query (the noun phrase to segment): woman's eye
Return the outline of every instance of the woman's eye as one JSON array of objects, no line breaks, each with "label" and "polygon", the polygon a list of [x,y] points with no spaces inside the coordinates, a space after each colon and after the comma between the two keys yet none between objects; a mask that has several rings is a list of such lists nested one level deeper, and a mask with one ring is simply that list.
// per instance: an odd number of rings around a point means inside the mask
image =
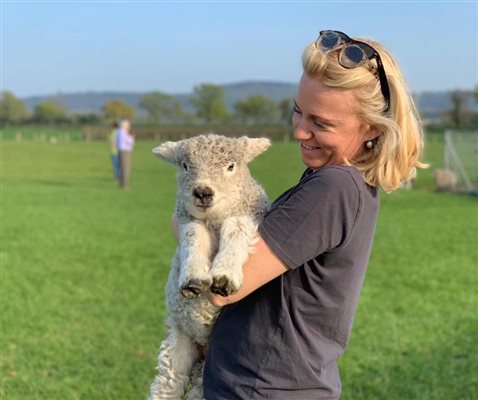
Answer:
[{"label": "woman's eye", "polygon": [[186,163],[184,162],[182,162],[182,166],[185,171],[189,170],[188,169],[188,167]]},{"label": "woman's eye", "polygon": [[301,111],[297,108],[299,107],[294,107],[293,110],[295,113],[300,114],[301,114]]},{"label": "woman's eye", "polygon": [[324,129],[325,127],[324,125],[317,121],[314,121],[314,125],[319,128]]},{"label": "woman's eye", "polygon": [[227,170],[231,172],[233,171],[235,166],[234,163],[232,163],[228,166]]}]

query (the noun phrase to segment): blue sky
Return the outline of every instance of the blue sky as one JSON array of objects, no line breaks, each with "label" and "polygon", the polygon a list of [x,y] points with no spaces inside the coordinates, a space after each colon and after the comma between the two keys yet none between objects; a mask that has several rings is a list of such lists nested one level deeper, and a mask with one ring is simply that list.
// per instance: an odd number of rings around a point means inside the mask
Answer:
[{"label": "blue sky", "polygon": [[403,1],[399,2],[373,1],[326,2],[320,1],[261,1],[174,1],[25,1],[1,0],[1,89],[11,91],[19,97],[34,95],[91,91],[129,91],[134,92],[158,90],[173,94],[190,92],[195,85],[206,82],[220,84],[254,80],[297,82],[301,73],[300,56],[305,45],[313,41],[321,29],[335,29],[343,31],[351,36],[370,37],[384,44],[395,56],[412,91],[472,88],[477,82],[477,1]]}]

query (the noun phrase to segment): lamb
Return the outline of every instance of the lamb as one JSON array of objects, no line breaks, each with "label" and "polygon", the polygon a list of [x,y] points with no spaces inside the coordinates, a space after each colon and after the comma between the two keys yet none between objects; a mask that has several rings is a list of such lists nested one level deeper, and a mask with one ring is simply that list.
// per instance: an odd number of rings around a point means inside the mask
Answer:
[{"label": "lamb", "polygon": [[443,168],[439,168],[434,170],[433,175],[435,181],[436,191],[455,191],[457,184],[457,176],[451,170]]},{"label": "lamb", "polygon": [[242,267],[255,242],[257,226],[270,207],[264,190],[250,175],[247,164],[271,145],[268,138],[228,138],[220,135],[206,134],[175,142],[167,142],[153,149],[154,154],[177,168],[176,176],[178,188],[176,199],[176,212],[179,228],[179,244],[173,259],[166,289],[166,300],[169,313],[167,323],[169,331],[159,350],[157,374],[150,390],[149,400],[168,399],[182,399],[189,382],[192,387],[188,394],[188,400],[203,398],[202,379],[203,362],[197,345],[207,345],[213,325],[221,310],[207,301],[206,290],[225,296],[238,292],[242,282]]}]

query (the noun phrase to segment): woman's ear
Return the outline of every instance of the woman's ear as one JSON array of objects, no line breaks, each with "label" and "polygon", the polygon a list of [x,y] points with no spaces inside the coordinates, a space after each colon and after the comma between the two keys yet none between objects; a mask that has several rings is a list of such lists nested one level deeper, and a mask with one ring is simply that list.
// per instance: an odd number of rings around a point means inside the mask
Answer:
[{"label": "woman's ear", "polygon": [[364,130],[365,134],[364,135],[364,141],[372,141],[377,138],[382,134],[381,130],[380,130],[376,127],[374,127],[370,125],[366,125],[365,129]]}]

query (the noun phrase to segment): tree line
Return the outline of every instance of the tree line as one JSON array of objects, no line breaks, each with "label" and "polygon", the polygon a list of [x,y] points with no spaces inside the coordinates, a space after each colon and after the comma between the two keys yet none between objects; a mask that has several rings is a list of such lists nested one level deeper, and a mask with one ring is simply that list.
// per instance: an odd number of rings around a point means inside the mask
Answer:
[{"label": "tree line", "polygon": [[[168,124],[182,124],[203,123],[207,124],[222,123],[256,124],[286,124],[290,123],[293,107],[293,99],[286,98],[278,102],[262,95],[254,95],[240,101],[236,102],[232,111],[228,110],[224,100],[224,90],[221,86],[205,83],[195,87],[190,101],[194,109],[193,113],[186,111],[180,102],[175,97],[159,91],[155,91],[147,94],[141,98],[137,107],[145,113],[144,122],[157,125]],[[65,105],[53,99],[42,102],[35,106],[33,112],[29,112],[23,101],[10,92],[6,91],[1,94],[0,105],[0,120],[2,125],[27,123],[40,124],[68,124],[91,125],[123,119],[130,119],[139,118],[137,109],[118,99],[109,100],[103,104],[101,113],[95,113],[71,114]]]},{"label": "tree line", "polygon": [[[227,108],[224,99],[224,90],[221,86],[205,83],[195,87],[190,98],[194,111],[189,113],[175,97],[159,91],[155,91],[147,94],[141,98],[137,107],[146,114],[146,118],[139,118],[137,109],[118,99],[108,101],[103,104],[101,113],[70,114],[66,106],[57,101],[50,100],[37,104],[31,114],[23,102],[10,92],[2,92],[0,100],[0,122],[2,126],[25,123],[38,124],[59,124],[96,125],[121,119],[138,119],[142,122],[156,125],[193,124],[218,124],[269,125],[286,125],[290,124],[294,103],[292,98],[286,98],[278,102],[259,94],[251,96],[235,103],[232,111]],[[473,91],[467,91],[455,90],[451,95],[451,109],[441,114],[438,128],[469,128],[478,126],[478,113],[467,107],[469,97],[473,96],[475,102],[478,102],[478,85]]]}]

